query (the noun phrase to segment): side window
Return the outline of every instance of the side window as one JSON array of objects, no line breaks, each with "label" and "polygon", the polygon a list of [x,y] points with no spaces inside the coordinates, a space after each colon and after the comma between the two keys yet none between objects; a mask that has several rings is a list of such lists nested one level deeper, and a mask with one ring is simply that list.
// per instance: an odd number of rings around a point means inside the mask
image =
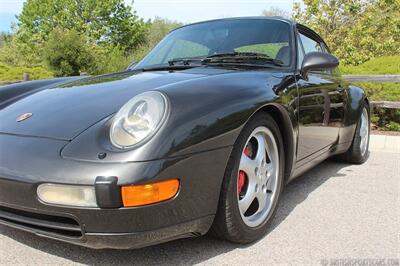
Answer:
[{"label": "side window", "polygon": [[[327,52],[324,46],[320,43],[300,33],[299,34],[299,39],[303,47],[301,54],[299,50],[299,58],[303,59],[305,55],[311,52]],[[316,71],[318,72],[327,74],[331,74],[332,71],[330,70],[322,70],[320,71]],[[301,67],[301,66],[302,65],[298,66]]]},{"label": "side window", "polygon": [[315,41],[312,39],[300,33],[300,38],[304,48],[304,50],[306,54],[312,52],[322,52],[323,50],[319,42]]}]

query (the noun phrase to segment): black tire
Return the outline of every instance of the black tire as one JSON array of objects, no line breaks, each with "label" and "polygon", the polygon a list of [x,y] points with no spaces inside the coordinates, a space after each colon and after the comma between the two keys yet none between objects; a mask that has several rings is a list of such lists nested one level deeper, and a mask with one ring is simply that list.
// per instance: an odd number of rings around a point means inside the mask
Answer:
[{"label": "black tire", "polygon": [[[268,113],[259,113],[252,118],[243,129],[235,143],[226,169],[221,191],[218,209],[213,225],[211,229],[211,234],[221,239],[227,240],[236,243],[245,244],[253,242],[263,237],[266,233],[269,225],[275,214],[284,185],[284,153],[282,137],[279,128],[273,118]],[[277,194],[271,210],[263,223],[256,227],[250,227],[246,225],[242,219],[238,205],[237,190],[237,178],[240,159],[243,150],[249,137],[255,128],[265,125],[273,134],[278,147],[279,155],[279,172]]]},{"label": "black tire", "polygon": [[368,137],[366,150],[363,154],[360,147],[361,139],[360,131],[361,127],[361,118],[364,110],[367,110],[366,111],[368,115],[368,129],[370,129],[370,111],[369,107],[367,103],[364,103],[364,106],[360,114],[353,139],[352,143],[349,149],[345,153],[338,155],[335,159],[342,162],[354,164],[363,164],[368,159],[369,155],[369,148],[370,130],[368,130]]}]

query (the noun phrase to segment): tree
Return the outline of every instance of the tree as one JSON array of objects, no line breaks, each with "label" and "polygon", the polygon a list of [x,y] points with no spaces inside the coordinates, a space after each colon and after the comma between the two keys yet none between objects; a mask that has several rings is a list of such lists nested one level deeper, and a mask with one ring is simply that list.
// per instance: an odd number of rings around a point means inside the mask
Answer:
[{"label": "tree", "polygon": [[5,39],[4,46],[0,48],[0,61],[9,65],[16,66],[38,66],[42,64],[42,59],[41,55],[42,53],[43,41],[37,39],[26,31],[25,29],[20,29],[9,38]]},{"label": "tree", "polygon": [[27,0],[24,4],[22,12],[18,17],[19,25],[20,29],[26,30],[37,39],[46,41],[53,29],[57,28],[69,30],[73,30],[85,37],[89,42],[104,43],[111,45],[118,45],[126,50],[131,50],[143,42],[147,26],[145,22],[137,16],[130,6],[126,5],[123,0],[104,0],[100,1],[90,0]]},{"label": "tree", "polygon": [[150,44],[153,47],[159,42],[171,31],[179,27],[183,26],[183,24],[182,23],[158,17],[156,17],[151,23],[149,31],[147,35],[146,36],[146,42]]},{"label": "tree", "polygon": [[400,0],[304,0],[304,8],[298,3],[294,4],[293,15],[294,19],[312,28],[322,36],[331,48],[332,52],[340,58],[344,64],[349,64],[358,65],[374,57],[399,54],[400,50]]},{"label": "tree", "polygon": [[11,42],[11,41],[13,37],[14,36],[10,33],[2,32],[0,32],[0,48],[4,47],[6,44],[7,43]]},{"label": "tree", "polygon": [[100,46],[96,47],[95,51],[96,53],[96,64],[91,68],[89,72],[97,74],[104,73],[109,73],[114,72],[121,71],[126,69],[130,63],[141,60],[154,46],[158,44],[160,40],[166,36],[169,32],[178,27],[182,26],[181,23],[157,17],[152,21],[148,22],[149,26],[145,36],[144,42],[130,53],[128,54],[124,53],[121,47],[117,46],[111,47],[104,49]]},{"label": "tree", "polygon": [[[13,39],[7,41],[4,47],[0,48],[0,61],[10,65],[21,66],[38,66],[46,63],[59,75],[77,74],[82,70],[88,70],[96,74],[116,69],[121,69],[127,62],[129,55],[145,42],[145,37],[150,25],[139,18],[129,5],[125,4],[124,0],[104,0],[100,1],[90,0],[26,0],[21,13],[18,17],[18,26],[14,31]],[[76,51],[79,56],[73,63],[64,58],[60,58],[62,54],[72,54],[72,47],[77,47],[75,42],[69,36],[76,36],[82,48]],[[89,59],[91,57],[99,56],[99,61],[92,60],[85,62],[81,58]],[[87,47],[91,47],[89,55]],[[53,49],[55,54],[49,54]]]},{"label": "tree", "polygon": [[167,19],[156,17],[150,24],[149,29],[146,35],[144,43],[133,52],[132,60],[136,61],[140,60],[151,50],[171,31],[183,25],[183,24],[178,22]]},{"label": "tree", "polygon": [[277,16],[287,18],[291,17],[290,16],[289,12],[288,12],[277,7],[271,7],[267,10],[264,10],[262,13],[263,16],[271,16],[269,17]]},{"label": "tree", "polygon": [[384,56],[392,56],[400,54],[400,0],[378,0],[366,7],[362,14],[354,24],[352,27],[346,30],[347,36],[343,46],[338,46],[338,54],[347,60],[345,62],[352,64],[360,64],[372,58]]},{"label": "tree", "polygon": [[81,35],[75,30],[65,30],[57,28],[51,32],[47,41],[44,47],[44,58],[51,70],[53,70],[56,76],[68,76],[79,75],[81,71],[86,71],[93,65],[94,59],[91,48],[87,43],[82,35]]}]

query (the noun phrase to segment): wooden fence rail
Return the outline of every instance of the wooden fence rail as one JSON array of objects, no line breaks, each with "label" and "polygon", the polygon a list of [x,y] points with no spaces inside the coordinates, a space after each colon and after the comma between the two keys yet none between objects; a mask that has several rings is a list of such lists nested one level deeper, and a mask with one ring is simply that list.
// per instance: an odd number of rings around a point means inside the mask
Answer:
[{"label": "wooden fence rail", "polygon": [[370,103],[372,108],[379,108],[396,109],[400,109],[400,102],[384,101],[373,101]]},{"label": "wooden fence rail", "polygon": [[[359,82],[380,83],[388,83],[386,82],[395,83],[400,83],[400,79],[400,75],[344,75],[345,79],[351,82]],[[382,101],[372,101],[370,105],[374,108],[381,108],[396,109],[400,109],[400,102]],[[400,84],[398,89],[400,90]]]},{"label": "wooden fence rail", "polygon": [[343,77],[347,80],[351,82],[360,82],[379,83],[384,83],[388,82],[395,83],[400,82],[400,75],[344,75]]}]

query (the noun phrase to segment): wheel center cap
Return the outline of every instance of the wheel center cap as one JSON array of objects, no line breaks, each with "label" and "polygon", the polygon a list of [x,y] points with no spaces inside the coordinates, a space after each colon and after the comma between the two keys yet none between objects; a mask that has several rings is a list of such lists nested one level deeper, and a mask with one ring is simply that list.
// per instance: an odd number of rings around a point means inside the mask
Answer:
[{"label": "wheel center cap", "polygon": [[263,167],[261,166],[260,165],[259,170],[257,174],[258,179],[261,181],[265,181],[267,177],[267,171],[266,167]]}]

